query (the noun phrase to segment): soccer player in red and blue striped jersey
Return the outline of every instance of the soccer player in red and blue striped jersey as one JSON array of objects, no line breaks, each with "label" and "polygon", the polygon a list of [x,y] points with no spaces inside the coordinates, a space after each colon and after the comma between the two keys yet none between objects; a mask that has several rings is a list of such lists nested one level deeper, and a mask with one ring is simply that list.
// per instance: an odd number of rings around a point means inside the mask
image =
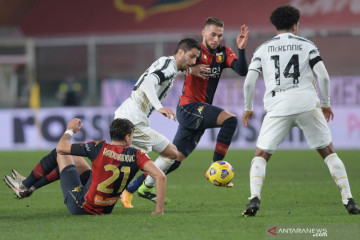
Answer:
[{"label": "soccer player in red and blue striped jersey", "polygon": [[[73,214],[107,214],[112,212],[114,206],[119,198],[121,193],[138,171],[139,169],[147,171],[151,175],[156,178],[157,188],[157,201],[156,208],[153,214],[162,214],[163,210],[166,187],[166,178],[164,174],[150,159],[147,154],[136,148],[130,147],[132,141],[134,125],[128,119],[115,119],[110,126],[110,130],[111,144],[106,143],[106,141],[88,142],[80,144],[71,144],[69,141],[72,135],[81,129],[82,125],[80,119],[73,119],[68,123],[67,130],[61,138],[57,146],[57,150],[58,154],[57,158],[60,174],[60,180],[65,202],[69,210]],[[92,174],[91,179],[84,185],[81,184],[80,179],[72,158],[70,155],[81,156],[87,156],[92,162]]]},{"label": "soccer player in red and blue striped jersey", "polygon": [[[248,66],[245,53],[245,48],[248,37],[248,29],[245,25],[241,26],[241,31],[236,40],[239,50],[239,57],[227,46],[220,45],[223,36],[224,24],[220,19],[213,17],[209,17],[206,21],[202,34],[203,38],[200,55],[197,59],[195,66],[188,68],[183,90],[176,113],[179,124],[173,143],[179,151],[177,159],[168,159],[160,156],[156,159],[155,164],[162,165],[166,164],[171,165],[166,173],[170,173],[180,166],[181,162],[193,151],[206,129],[220,127],[213,156],[213,161],[223,160],[226,154],[237,126],[237,119],[236,115],[212,104],[214,97],[222,71],[226,68],[231,68],[241,76],[246,76]],[[152,200],[155,199],[154,192],[151,188],[155,185],[154,179],[148,176],[145,180],[144,184],[138,189],[139,196]],[[132,197],[131,193],[135,192],[146,176],[142,175],[130,183],[124,194]],[[132,207],[129,201],[124,206]],[[231,187],[232,183],[228,186]]]}]

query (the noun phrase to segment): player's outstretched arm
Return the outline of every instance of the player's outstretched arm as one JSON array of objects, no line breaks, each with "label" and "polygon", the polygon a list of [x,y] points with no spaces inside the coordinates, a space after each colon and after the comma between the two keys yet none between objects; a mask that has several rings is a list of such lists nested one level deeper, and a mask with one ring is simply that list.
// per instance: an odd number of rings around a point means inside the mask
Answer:
[{"label": "player's outstretched arm", "polygon": [[166,177],[164,173],[151,161],[149,161],[144,165],[143,169],[152,177],[156,179],[156,208],[154,212],[151,213],[153,214],[163,214],[164,212],[164,203],[166,191]]},{"label": "player's outstretched arm", "polygon": [[64,155],[70,155],[71,150],[71,146],[70,139],[72,135],[80,130],[82,126],[82,123],[80,119],[76,118],[75,118],[68,122],[68,124],[66,130],[64,134],[60,139],[56,148],[57,152]]}]

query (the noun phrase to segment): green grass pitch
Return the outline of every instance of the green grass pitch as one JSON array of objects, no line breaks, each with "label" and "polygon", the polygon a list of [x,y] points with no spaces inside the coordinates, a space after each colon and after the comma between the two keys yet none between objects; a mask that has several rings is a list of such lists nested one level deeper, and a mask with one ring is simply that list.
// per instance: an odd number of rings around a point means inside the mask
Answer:
[{"label": "green grass pitch", "polygon": [[[311,227],[315,224],[339,227],[341,239],[360,239],[360,216],[349,216],[342,204],[340,194],[326,166],[315,151],[277,151],[268,164],[265,182],[263,187],[261,208],[256,217],[241,218],[241,213],[248,201],[249,193],[249,167],[254,151],[244,151],[230,150],[226,158],[232,165],[235,171],[234,188],[229,189],[212,186],[204,177],[205,172],[210,165],[213,151],[203,151],[197,150],[186,159],[178,170],[167,176],[167,197],[172,200],[165,208],[165,214],[156,216],[149,214],[154,210],[155,204],[134,195],[133,209],[124,209],[119,201],[112,214],[104,216],[71,216],[64,204],[59,181],[37,190],[30,198],[18,200],[3,181],[0,185],[0,239],[162,239],[207,239],[271,239],[272,235],[266,231],[269,227],[283,224],[304,225]],[[46,152],[0,152],[0,178],[14,169],[27,176],[35,165]],[[349,151],[337,151],[346,166],[354,199],[360,204],[360,150]],[[341,233],[341,227],[349,224],[354,227]]]}]

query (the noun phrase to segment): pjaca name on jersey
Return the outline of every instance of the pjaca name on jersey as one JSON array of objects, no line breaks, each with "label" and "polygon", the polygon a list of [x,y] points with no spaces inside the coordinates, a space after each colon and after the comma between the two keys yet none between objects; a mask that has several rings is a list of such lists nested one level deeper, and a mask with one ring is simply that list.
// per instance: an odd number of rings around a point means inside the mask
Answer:
[{"label": "pjaca name on jersey", "polygon": [[302,44],[292,44],[288,45],[272,46],[268,46],[268,52],[278,52],[295,51],[302,51]]}]

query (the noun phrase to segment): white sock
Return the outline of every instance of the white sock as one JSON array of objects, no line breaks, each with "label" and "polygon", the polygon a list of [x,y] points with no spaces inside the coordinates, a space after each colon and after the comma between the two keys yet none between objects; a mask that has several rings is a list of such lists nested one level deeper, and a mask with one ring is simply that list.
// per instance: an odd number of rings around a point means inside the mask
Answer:
[{"label": "white sock", "polygon": [[[166,158],[159,156],[154,162],[157,167],[165,173],[167,172],[170,167],[174,162],[176,160],[172,159]],[[148,187],[154,187],[156,182],[156,180],[152,177],[149,175],[148,175],[145,180],[145,185]]]},{"label": "white sock", "polygon": [[254,157],[251,163],[250,174],[250,187],[251,195],[250,199],[257,197],[260,199],[261,191],[264,179],[265,179],[266,166],[266,162],[267,163],[265,159],[261,157]]},{"label": "white sock", "polygon": [[348,203],[348,199],[353,197],[352,196],[348,179],[345,167],[343,163],[336,153],[335,153],[328,155],[324,160],[324,161],[327,165],[334,180],[340,191],[342,197],[342,201],[345,205]]}]

